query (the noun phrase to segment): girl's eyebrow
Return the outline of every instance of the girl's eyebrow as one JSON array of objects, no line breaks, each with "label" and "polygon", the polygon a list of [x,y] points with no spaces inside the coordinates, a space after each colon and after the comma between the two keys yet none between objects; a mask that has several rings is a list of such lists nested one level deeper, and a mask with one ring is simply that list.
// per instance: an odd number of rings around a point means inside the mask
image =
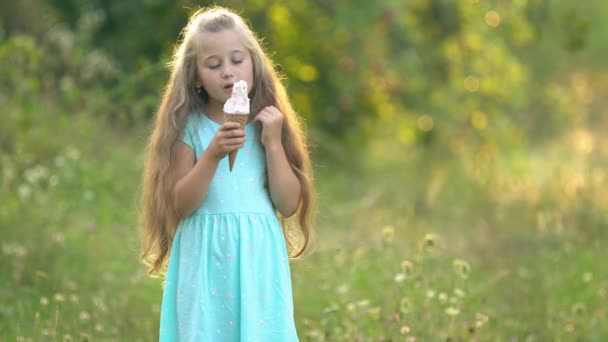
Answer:
[{"label": "girl's eyebrow", "polygon": [[[235,49],[231,51],[230,50],[230,54],[242,53],[242,54],[246,53],[246,51],[241,49]],[[206,61],[212,58],[220,58],[217,54],[213,54],[208,56],[207,56],[203,59]]]}]

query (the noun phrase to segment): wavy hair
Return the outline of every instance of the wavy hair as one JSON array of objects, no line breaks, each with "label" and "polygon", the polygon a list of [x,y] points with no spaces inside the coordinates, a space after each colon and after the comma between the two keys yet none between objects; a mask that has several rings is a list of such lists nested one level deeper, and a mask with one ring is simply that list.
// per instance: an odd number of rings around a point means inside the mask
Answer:
[{"label": "wavy hair", "polygon": [[154,126],[147,145],[141,192],[142,210],[140,220],[142,239],[141,258],[148,267],[149,274],[164,273],[172,244],[179,220],[170,197],[173,180],[171,173],[174,160],[172,151],[182,135],[188,114],[195,108],[202,106],[209,100],[208,95],[204,90],[198,94],[195,87],[196,79],[197,35],[225,30],[234,30],[250,53],[253,63],[253,84],[251,90],[251,113],[257,113],[266,106],[276,106],[285,116],[282,132],[282,141],[290,166],[301,183],[301,200],[294,220],[280,216],[284,235],[290,248],[297,249],[288,233],[288,228],[293,221],[302,232],[303,241],[299,249],[291,257],[296,258],[303,254],[309,243],[312,232],[313,210],[315,206],[315,195],[313,191],[313,176],[307,140],[299,117],[293,108],[276,68],[264,51],[258,39],[241,17],[232,11],[221,7],[199,9],[191,15],[188,23],[181,33],[170,63],[170,77],[165,87],[161,103],[156,113]]}]

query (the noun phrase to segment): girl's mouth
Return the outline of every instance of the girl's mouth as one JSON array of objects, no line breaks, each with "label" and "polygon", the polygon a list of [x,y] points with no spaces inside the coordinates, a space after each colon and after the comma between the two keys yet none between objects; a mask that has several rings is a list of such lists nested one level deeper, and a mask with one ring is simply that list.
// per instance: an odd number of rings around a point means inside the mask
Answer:
[{"label": "girl's mouth", "polygon": [[233,86],[233,84],[230,84],[223,87],[225,88],[223,89],[227,90],[231,90]]}]

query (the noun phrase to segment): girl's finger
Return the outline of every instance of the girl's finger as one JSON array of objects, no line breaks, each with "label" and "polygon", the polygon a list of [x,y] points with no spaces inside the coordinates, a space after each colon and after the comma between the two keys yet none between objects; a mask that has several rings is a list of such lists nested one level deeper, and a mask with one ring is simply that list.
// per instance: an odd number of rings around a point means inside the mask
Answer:
[{"label": "girl's finger", "polygon": [[265,122],[266,118],[265,114],[264,114],[260,112],[254,119],[254,121],[257,121],[262,123]]},{"label": "girl's finger", "polygon": [[221,133],[222,137],[227,138],[240,137],[244,137],[245,135],[245,131],[242,129],[231,129],[233,130],[228,130]]},{"label": "girl's finger", "polygon": [[225,122],[220,128],[220,129],[225,130],[230,130],[238,128],[242,127],[241,126],[238,122]]}]

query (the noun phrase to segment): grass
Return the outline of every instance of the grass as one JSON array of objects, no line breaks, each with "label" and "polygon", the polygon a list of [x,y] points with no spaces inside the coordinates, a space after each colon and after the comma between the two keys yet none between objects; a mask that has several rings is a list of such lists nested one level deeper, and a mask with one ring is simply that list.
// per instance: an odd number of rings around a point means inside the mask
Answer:
[{"label": "grass", "polygon": [[[479,161],[474,148],[456,158],[431,149],[411,148],[404,158],[394,160],[374,150],[360,150],[363,162],[316,157],[319,215],[314,247],[306,257],[292,262],[296,324],[302,341],[491,340],[602,340],[608,338],[607,306],[608,272],[602,263],[606,242],[604,209],[606,182],[598,173],[605,164],[601,151],[585,156],[573,155],[577,162],[558,157],[570,153],[568,144],[557,143],[541,153],[497,151],[491,159]],[[114,340],[145,341],[157,339],[161,293],[160,280],[148,278],[137,258],[137,195],[145,137],[144,128],[118,132],[101,119],[83,115],[45,114],[42,107],[8,113],[2,130],[6,147],[2,151],[0,228],[2,233],[0,267],[0,339],[5,340]],[[572,178],[585,180],[572,185]]]}]

